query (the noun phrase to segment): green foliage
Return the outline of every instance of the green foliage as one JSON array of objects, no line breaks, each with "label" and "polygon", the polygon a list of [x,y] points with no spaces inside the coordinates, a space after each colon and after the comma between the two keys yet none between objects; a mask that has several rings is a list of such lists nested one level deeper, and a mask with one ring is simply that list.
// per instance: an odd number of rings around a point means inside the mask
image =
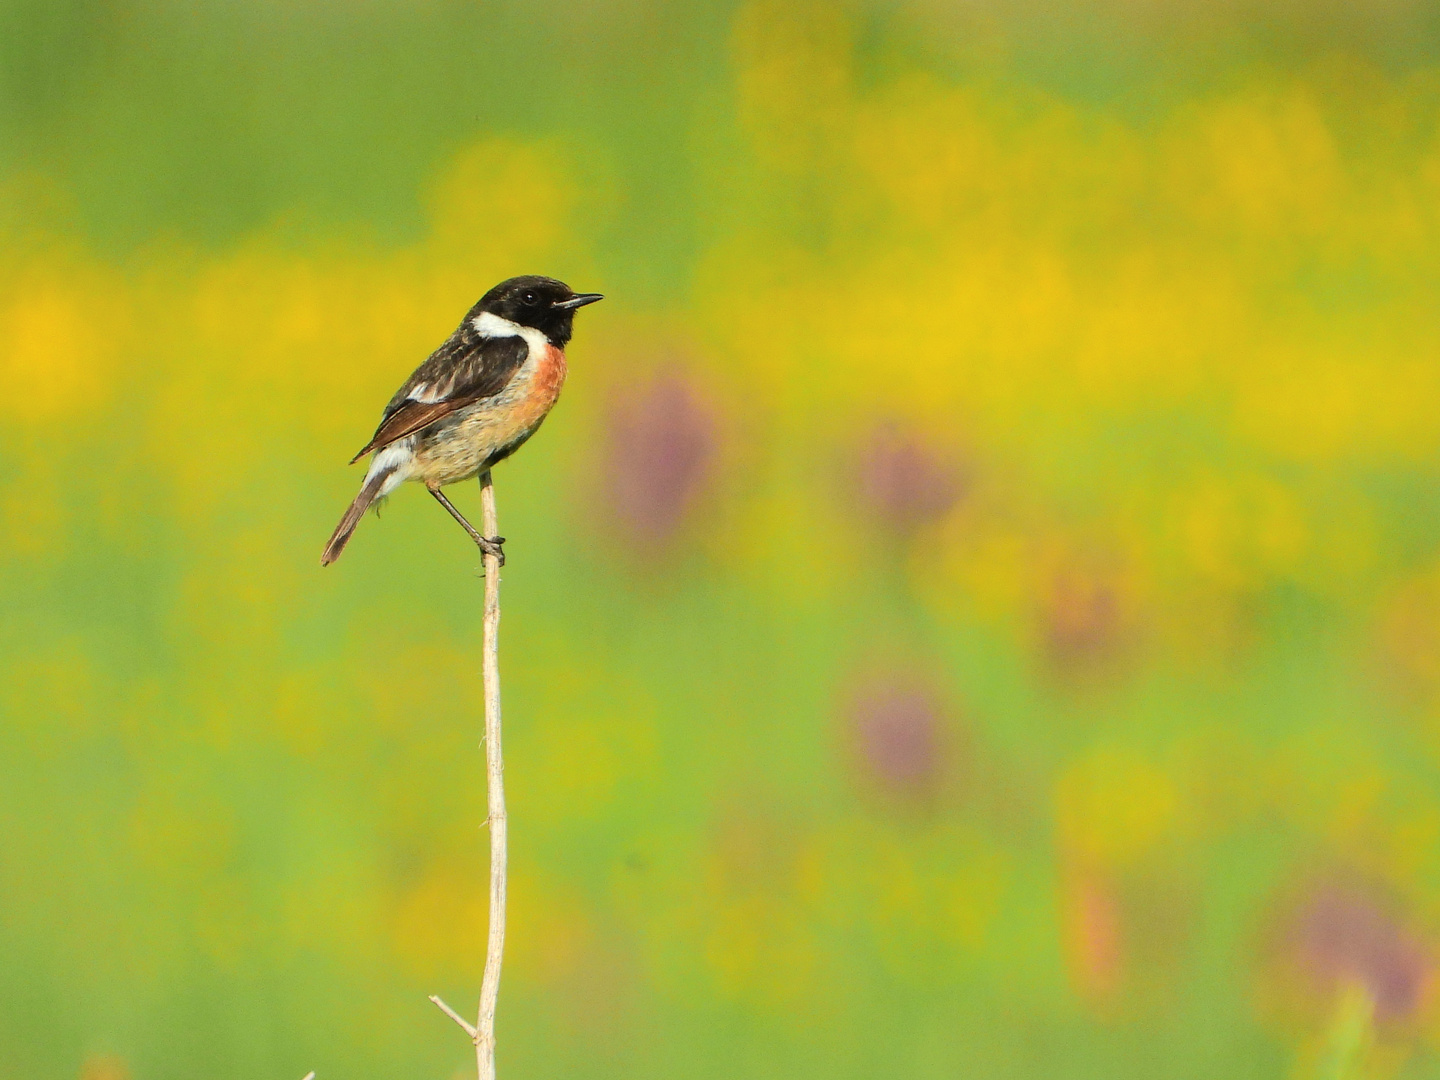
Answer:
[{"label": "green foliage", "polygon": [[514,272],[550,272],[610,298],[580,316],[566,396],[543,432],[496,476],[507,553],[502,640],[514,880],[499,1058],[506,1076],[1424,1077],[1436,1074],[1435,941],[1440,938],[1440,476],[1440,320],[1440,76],[1420,9],[1017,6],[654,5],[10,3],[0,18],[0,681],[0,1078],[456,1076],[469,1050],[424,996],[465,1002],[478,990],[485,926],[477,559],[465,536],[427,499],[403,489],[323,574],[318,551],[360,477],[344,467],[390,392],[485,287]]}]

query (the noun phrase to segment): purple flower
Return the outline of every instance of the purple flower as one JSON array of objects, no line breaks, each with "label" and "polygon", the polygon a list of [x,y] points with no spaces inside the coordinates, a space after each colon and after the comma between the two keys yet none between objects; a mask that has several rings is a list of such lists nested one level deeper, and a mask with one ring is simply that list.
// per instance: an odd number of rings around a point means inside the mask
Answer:
[{"label": "purple flower", "polygon": [[1377,1022],[1404,1020],[1416,1014],[1433,969],[1428,949],[1375,900],[1355,889],[1331,884],[1320,887],[1298,908],[1291,930],[1292,951],[1298,966],[1326,992],[1344,984],[1360,984],[1369,995]]},{"label": "purple flower", "polygon": [[943,710],[929,687],[914,680],[891,676],[864,685],[851,701],[849,720],[858,763],[864,774],[888,793],[905,796],[923,796],[933,792],[943,772]]},{"label": "purple flower", "polygon": [[654,545],[670,540],[710,476],[717,447],[714,413],[684,376],[672,372],[634,390],[612,406],[609,426],[610,488],[614,513],[636,539]]},{"label": "purple flower", "polygon": [[885,525],[898,531],[906,531],[943,517],[965,494],[966,484],[960,469],[913,435],[905,433],[894,423],[884,423],[876,428],[860,449],[858,480],[862,498]]}]

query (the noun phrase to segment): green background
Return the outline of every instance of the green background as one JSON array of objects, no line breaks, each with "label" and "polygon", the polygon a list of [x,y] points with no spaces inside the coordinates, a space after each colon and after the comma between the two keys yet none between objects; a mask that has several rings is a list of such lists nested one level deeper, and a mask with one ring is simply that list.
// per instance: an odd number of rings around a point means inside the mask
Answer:
[{"label": "green background", "polygon": [[566,394],[541,435],[495,474],[507,550],[502,643],[512,855],[511,934],[500,1013],[501,1074],[517,1077],[1437,1077],[1440,1064],[1440,8],[1419,2],[1285,4],[1172,0],[790,3],[3,0],[0,4],[0,1080],[464,1076],[470,1047],[425,995],[470,1008],[483,962],[485,908],[477,556],[460,531],[416,489],[400,490],[325,572],[318,552],[360,478],[346,466],[391,392],[484,289],[512,273],[550,273],[608,298],[580,315]]}]

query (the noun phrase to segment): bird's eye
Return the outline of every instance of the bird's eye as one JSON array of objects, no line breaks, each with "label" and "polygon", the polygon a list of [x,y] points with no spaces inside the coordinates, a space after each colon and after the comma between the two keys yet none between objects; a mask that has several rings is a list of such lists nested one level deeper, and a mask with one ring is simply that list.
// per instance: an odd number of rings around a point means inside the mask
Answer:
[{"label": "bird's eye", "polygon": [[535,306],[538,302],[538,297],[536,293],[532,291],[528,291],[523,294],[521,299],[523,304],[527,306]]}]

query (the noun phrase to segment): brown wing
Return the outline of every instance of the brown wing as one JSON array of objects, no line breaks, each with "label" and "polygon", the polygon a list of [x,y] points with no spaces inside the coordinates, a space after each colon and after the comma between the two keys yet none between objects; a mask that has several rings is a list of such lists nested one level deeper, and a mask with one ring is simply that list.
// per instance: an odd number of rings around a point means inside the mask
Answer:
[{"label": "brown wing", "polygon": [[369,443],[351,459],[351,465],[369,453],[416,432],[455,411],[479,400],[479,396],[461,397],[430,403],[410,401],[403,404],[384,419]]},{"label": "brown wing", "polygon": [[412,375],[388,403],[374,436],[352,460],[352,464],[369,453],[423,429],[457,410],[501,392],[523,364],[528,355],[529,343],[519,336],[480,337],[466,321]]}]

